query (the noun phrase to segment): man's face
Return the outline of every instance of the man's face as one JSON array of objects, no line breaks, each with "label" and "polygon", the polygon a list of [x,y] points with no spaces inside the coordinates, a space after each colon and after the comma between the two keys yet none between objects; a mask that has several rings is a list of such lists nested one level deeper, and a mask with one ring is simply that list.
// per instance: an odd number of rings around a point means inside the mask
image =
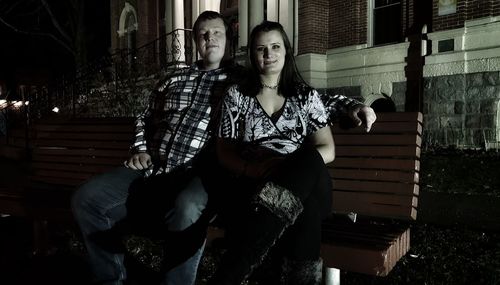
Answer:
[{"label": "man's face", "polygon": [[219,18],[213,19],[204,21],[199,24],[198,31],[198,35],[196,41],[197,49],[200,55],[203,60],[204,65],[204,69],[209,69],[207,70],[218,68],[223,57],[225,52],[226,40],[226,31],[223,20]]}]

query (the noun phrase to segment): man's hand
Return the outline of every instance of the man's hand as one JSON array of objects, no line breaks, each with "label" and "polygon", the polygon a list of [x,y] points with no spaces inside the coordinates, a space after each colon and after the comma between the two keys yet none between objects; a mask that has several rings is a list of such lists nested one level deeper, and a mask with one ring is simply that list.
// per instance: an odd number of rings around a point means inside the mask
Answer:
[{"label": "man's hand", "polygon": [[139,153],[132,155],[129,159],[124,162],[124,166],[135,170],[141,170],[148,169],[152,164],[151,157],[149,154],[145,153]]},{"label": "man's hand", "polygon": [[375,113],[373,109],[370,107],[363,105],[356,105],[350,109],[348,113],[349,117],[354,121],[355,126],[360,126],[364,123],[366,132],[369,132],[371,128],[373,123],[375,122],[377,118]]}]

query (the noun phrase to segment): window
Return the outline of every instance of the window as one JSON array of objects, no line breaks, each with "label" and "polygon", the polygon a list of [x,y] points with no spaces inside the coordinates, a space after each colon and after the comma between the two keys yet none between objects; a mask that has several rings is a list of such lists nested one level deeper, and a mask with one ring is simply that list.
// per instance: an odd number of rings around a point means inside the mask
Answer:
[{"label": "window", "polygon": [[403,41],[402,32],[402,8],[400,0],[374,0],[373,13],[373,45],[380,45],[384,44],[397,43]]}]

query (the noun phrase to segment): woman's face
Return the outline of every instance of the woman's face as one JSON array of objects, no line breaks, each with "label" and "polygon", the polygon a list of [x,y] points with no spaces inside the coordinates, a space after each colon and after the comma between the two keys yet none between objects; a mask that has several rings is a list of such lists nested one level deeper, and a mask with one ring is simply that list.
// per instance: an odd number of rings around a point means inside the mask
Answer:
[{"label": "woman's face", "polygon": [[258,33],[255,40],[254,51],[255,61],[261,74],[267,75],[272,74],[279,74],[283,68],[284,65],[286,52],[284,44],[283,39],[279,31],[273,30],[271,31]]}]

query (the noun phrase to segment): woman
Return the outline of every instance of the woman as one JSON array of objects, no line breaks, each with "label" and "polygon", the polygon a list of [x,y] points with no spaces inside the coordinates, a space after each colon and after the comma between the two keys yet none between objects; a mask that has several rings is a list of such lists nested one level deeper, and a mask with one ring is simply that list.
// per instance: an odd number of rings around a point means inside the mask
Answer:
[{"label": "woman", "polygon": [[260,263],[271,248],[276,244],[284,254],[288,266],[283,272],[286,284],[320,284],[322,264],[319,257],[321,232],[321,221],[330,211],[330,181],[325,164],[334,160],[334,144],[330,129],[327,124],[327,114],[316,90],[307,85],[297,71],[290,43],[281,25],[274,22],[264,22],[252,30],[249,46],[252,71],[248,82],[230,87],[225,97],[217,145],[217,153],[220,163],[233,173],[231,186],[226,193],[230,198],[231,203],[226,203],[226,216],[236,217],[228,226],[228,231],[233,234],[232,242],[210,284],[240,284]]}]

